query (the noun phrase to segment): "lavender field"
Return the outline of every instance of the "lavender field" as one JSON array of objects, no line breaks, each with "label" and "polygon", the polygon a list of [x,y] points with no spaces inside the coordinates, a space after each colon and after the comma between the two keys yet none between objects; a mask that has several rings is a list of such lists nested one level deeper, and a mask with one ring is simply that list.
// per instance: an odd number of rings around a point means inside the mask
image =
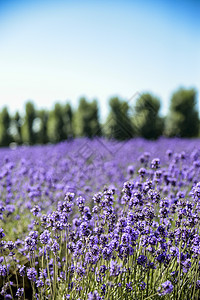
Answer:
[{"label": "lavender field", "polygon": [[146,141],[142,139],[135,139],[124,142],[117,142],[100,139],[91,140],[84,138],[61,143],[56,145],[21,147],[14,149],[0,149],[0,299],[63,299],[78,300],[163,299],[200,299],[200,143],[200,139],[160,139],[156,141]]}]

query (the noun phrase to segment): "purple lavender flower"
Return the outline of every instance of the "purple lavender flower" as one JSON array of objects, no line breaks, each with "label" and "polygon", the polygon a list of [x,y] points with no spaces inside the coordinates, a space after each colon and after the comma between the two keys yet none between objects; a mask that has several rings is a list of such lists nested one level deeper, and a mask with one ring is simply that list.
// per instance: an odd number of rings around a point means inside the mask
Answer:
[{"label": "purple lavender flower", "polygon": [[110,276],[118,276],[120,273],[120,265],[118,265],[117,261],[113,261],[113,259],[110,263]]},{"label": "purple lavender flower", "polygon": [[146,286],[146,283],[143,281],[142,281],[139,286],[140,286],[141,291],[142,290],[145,290]]},{"label": "purple lavender flower", "polygon": [[126,290],[129,292],[133,290],[132,283],[131,281],[130,283],[126,283]]},{"label": "purple lavender flower", "polygon": [[47,278],[48,274],[47,276],[47,269],[40,269],[39,274],[39,279],[43,280]]},{"label": "purple lavender flower", "polygon": [[2,228],[0,228],[0,239],[2,239],[5,235]]},{"label": "purple lavender flower", "polygon": [[60,247],[58,243],[56,242],[58,241],[54,241],[51,247],[51,249],[53,252],[55,256],[60,249]]},{"label": "purple lavender flower", "polygon": [[6,276],[9,272],[9,267],[8,264],[6,268],[6,265],[0,265],[0,275],[2,276]]},{"label": "purple lavender flower", "polygon": [[43,287],[44,286],[44,282],[40,279],[38,280],[36,280],[36,286],[39,287]]},{"label": "purple lavender flower", "polygon": [[101,300],[101,298],[96,290],[92,293],[91,291],[88,295],[88,300]]},{"label": "purple lavender flower", "polygon": [[192,191],[192,195],[193,195],[195,200],[200,200],[200,182],[199,182],[193,187]]},{"label": "purple lavender flower", "polygon": [[37,205],[35,205],[30,211],[32,212],[34,216],[38,216],[38,215],[41,210],[41,208]]},{"label": "purple lavender flower", "polygon": [[138,173],[142,178],[147,174],[147,170],[144,168],[140,168],[138,171]]},{"label": "purple lavender flower", "polygon": [[179,252],[179,249],[178,248],[173,246],[173,247],[170,248],[170,251],[173,256],[178,256]]},{"label": "purple lavender flower", "polygon": [[140,255],[137,260],[138,265],[140,265],[145,266],[145,265],[147,262],[147,257],[143,255]]},{"label": "purple lavender flower", "polygon": [[93,199],[94,202],[98,204],[100,203],[103,195],[100,193],[96,194],[95,194],[92,199]]},{"label": "purple lavender flower", "polygon": [[197,280],[196,283],[196,288],[199,289],[200,289],[200,280]]},{"label": "purple lavender flower", "polygon": [[160,159],[158,158],[156,158],[152,160],[151,164],[151,168],[154,169],[158,169],[160,165]]},{"label": "purple lavender flower", "polygon": [[7,294],[3,297],[5,297],[5,300],[13,299],[12,295],[8,294]]},{"label": "purple lavender flower", "polygon": [[24,294],[24,288],[18,288],[16,294],[17,297],[19,298],[23,296]]},{"label": "purple lavender flower", "polygon": [[13,241],[8,241],[5,246],[7,248],[11,251],[15,248],[15,243],[11,242]]},{"label": "purple lavender flower", "polygon": [[127,172],[129,175],[133,175],[134,173],[134,166],[130,165],[129,167],[128,165]]},{"label": "purple lavender flower", "polygon": [[21,277],[22,275],[22,277],[26,275],[25,266],[20,266],[19,269],[19,273]]},{"label": "purple lavender flower", "polygon": [[166,155],[170,158],[172,156],[173,152],[171,149],[169,149],[166,151]]},{"label": "purple lavender flower", "polygon": [[131,240],[131,236],[127,233],[125,233],[122,235],[122,239],[121,239],[123,244],[125,245],[129,244],[130,240]]},{"label": "purple lavender flower", "polygon": [[191,267],[191,259],[186,259],[183,263],[182,261],[183,271],[185,273],[189,272],[188,271]]},{"label": "purple lavender flower", "polygon": [[75,194],[71,192],[67,192],[69,193],[66,193],[65,197],[65,201],[72,202],[74,200]]},{"label": "purple lavender flower", "polygon": [[28,279],[35,282],[36,281],[37,271],[36,272],[35,268],[29,268],[27,271],[27,275]]},{"label": "purple lavender flower", "polygon": [[105,273],[107,269],[107,267],[105,265],[101,265],[99,269],[99,272],[103,274],[105,274]]},{"label": "purple lavender flower", "polygon": [[106,292],[106,285],[104,283],[101,287],[101,292],[104,296]]},{"label": "purple lavender flower", "polygon": [[76,200],[76,202],[78,206],[81,205],[85,203],[85,198],[84,198],[81,196],[79,196]]},{"label": "purple lavender flower", "polygon": [[46,244],[50,243],[51,239],[50,240],[51,233],[47,230],[45,230],[40,236],[40,240],[42,244]]},{"label": "purple lavender flower", "polygon": [[15,210],[15,206],[13,204],[10,204],[6,205],[7,216],[8,216],[14,212]]},{"label": "purple lavender flower", "polygon": [[161,287],[159,289],[158,287],[158,292],[159,296],[163,296],[171,293],[172,292],[174,287],[173,287],[172,283],[168,280],[162,284],[161,283]]},{"label": "purple lavender flower", "polygon": [[81,277],[85,275],[85,270],[82,266],[78,266],[76,270],[78,275],[81,276]]}]

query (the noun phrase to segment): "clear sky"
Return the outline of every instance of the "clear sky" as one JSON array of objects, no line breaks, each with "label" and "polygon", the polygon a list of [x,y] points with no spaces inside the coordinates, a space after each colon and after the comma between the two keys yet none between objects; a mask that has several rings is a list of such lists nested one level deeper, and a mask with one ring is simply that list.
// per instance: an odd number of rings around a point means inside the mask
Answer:
[{"label": "clear sky", "polygon": [[102,117],[106,115],[108,99],[112,96],[117,95],[127,99],[137,92],[149,91],[160,98],[162,102],[162,115],[167,112],[171,93],[179,87],[195,87],[199,92],[200,86],[200,1],[188,0],[182,0],[116,1],[109,0],[95,1],[63,1],[59,0],[51,1],[36,0],[22,1],[0,0],[0,109],[6,104],[11,112],[18,110],[23,111],[24,103],[30,99],[34,101],[37,108],[51,108],[56,100],[64,103],[67,99],[76,108],[80,96],[86,96],[89,100],[98,99]]}]

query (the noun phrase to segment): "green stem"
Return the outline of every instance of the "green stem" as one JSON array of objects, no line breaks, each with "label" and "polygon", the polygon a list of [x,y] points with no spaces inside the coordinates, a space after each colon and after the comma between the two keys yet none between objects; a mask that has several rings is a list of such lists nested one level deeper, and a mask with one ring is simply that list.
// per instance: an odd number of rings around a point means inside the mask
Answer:
[{"label": "green stem", "polygon": [[25,284],[24,275],[23,278],[23,287],[24,291],[23,296],[24,294],[24,300],[25,300]]},{"label": "green stem", "polygon": [[47,269],[48,277],[50,285],[51,295],[53,295],[52,287],[51,283],[51,279],[50,274],[49,267],[48,254],[46,250],[47,267]]},{"label": "green stem", "polygon": [[3,251],[3,255],[6,267],[7,280],[8,280],[10,292],[12,297],[12,299],[14,299],[12,290],[9,278],[7,270],[8,270],[7,264],[4,252]]}]

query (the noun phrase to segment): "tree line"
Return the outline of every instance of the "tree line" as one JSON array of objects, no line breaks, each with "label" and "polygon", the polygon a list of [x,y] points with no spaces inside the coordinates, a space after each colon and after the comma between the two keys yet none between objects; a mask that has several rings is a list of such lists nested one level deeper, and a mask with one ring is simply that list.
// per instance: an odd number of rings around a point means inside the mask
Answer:
[{"label": "tree line", "polygon": [[4,107],[0,113],[0,146],[9,146],[12,142],[19,145],[26,144],[32,145],[39,144],[55,143],[70,139],[77,137],[85,137],[92,138],[96,136],[102,136],[119,140],[124,140],[139,136],[148,139],[156,139],[161,136],[174,137],[174,136],[190,138],[200,136],[200,123],[197,105],[197,91],[194,89],[188,89],[180,88],[174,92],[170,100],[170,107],[168,113],[165,117],[160,117],[160,99],[149,93],[145,93],[139,96],[134,104],[128,101],[115,97],[111,98],[109,102],[109,113],[106,120],[102,125],[100,122],[98,104],[95,99],[91,102],[84,98],[80,98],[77,110],[73,110],[70,103],[62,104],[56,103],[52,110],[36,109],[33,102],[30,101],[25,104],[25,114],[21,115],[18,111],[14,115],[10,115],[7,107]]}]

